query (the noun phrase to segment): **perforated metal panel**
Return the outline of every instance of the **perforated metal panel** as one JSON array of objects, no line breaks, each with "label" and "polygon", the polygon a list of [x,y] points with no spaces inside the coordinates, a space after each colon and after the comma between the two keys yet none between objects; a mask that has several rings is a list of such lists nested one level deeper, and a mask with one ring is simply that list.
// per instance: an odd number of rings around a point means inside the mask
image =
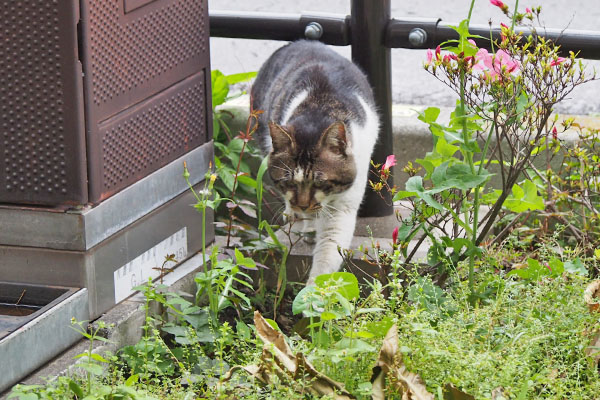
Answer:
[{"label": "perforated metal panel", "polygon": [[207,13],[206,0],[105,0],[86,2],[83,8],[83,34],[88,46],[83,49],[86,77],[88,148],[89,158],[90,200],[96,203],[208,140],[207,107],[206,97],[209,90],[208,73],[209,63]]},{"label": "perforated metal panel", "polygon": [[99,202],[210,139],[210,98],[207,0],[0,0],[0,203],[33,204],[56,206]]},{"label": "perforated metal panel", "polygon": [[78,204],[87,202],[87,193],[83,125],[82,76],[77,54],[77,22],[79,18],[79,8],[77,2],[50,0],[0,0],[0,203],[59,204]]},{"label": "perforated metal panel", "polygon": [[164,94],[157,96],[148,103],[125,114],[109,120],[99,126],[99,135],[102,139],[103,171],[102,179],[105,190],[110,192],[118,189],[122,184],[154,170],[206,140],[204,85],[204,73],[202,72],[168,89]]}]

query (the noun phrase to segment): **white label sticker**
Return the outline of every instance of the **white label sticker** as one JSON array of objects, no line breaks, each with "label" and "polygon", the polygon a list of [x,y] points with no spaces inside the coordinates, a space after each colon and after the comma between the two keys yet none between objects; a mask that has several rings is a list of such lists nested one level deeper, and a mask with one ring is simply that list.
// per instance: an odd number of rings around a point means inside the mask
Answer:
[{"label": "white label sticker", "polygon": [[[114,272],[115,304],[130,296],[133,292],[132,288],[147,282],[149,278],[156,279],[160,274],[160,268],[164,261],[166,256],[170,254],[174,254],[177,261],[183,260],[187,255],[187,231],[185,227],[175,233],[115,271]],[[173,267],[172,263],[167,263],[166,268]]]}]

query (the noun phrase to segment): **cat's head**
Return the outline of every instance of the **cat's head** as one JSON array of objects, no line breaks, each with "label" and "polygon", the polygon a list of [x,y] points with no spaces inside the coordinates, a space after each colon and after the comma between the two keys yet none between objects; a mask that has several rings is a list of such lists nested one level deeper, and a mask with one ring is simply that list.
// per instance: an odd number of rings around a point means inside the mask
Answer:
[{"label": "cat's head", "polygon": [[307,214],[318,212],[326,205],[333,195],[345,191],[351,187],[356,177],[356,169],[354,159],[348,139],[345,124],[339,121],[331,124],[319,134],[308,135],[293,125],[281,126],[274,123],[269,123],[269,129],[272,141],[272,149],[269,161],[268,170],[272,179],[283,195],[290,208],[295,212]]}]

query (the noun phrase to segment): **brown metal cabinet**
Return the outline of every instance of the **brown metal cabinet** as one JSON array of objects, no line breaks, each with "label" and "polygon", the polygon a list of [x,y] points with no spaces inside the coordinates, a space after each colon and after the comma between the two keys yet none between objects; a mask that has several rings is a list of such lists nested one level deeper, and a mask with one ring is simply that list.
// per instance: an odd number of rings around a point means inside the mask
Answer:
[{"label": "brown metal cabinet", "polygon": [[26,0],[21,1],[1,0],[0,5],[0,94],[0,123],[2,159],[0,165],[0,203],[33,204],[54,206],[98,203],[210,139],[209,51],[207,2],[200,0]]},{"label": "brown metal cabinet", "polygon": [[148,268],[157,250],[175,241],[182,260],[200,248],[200,220],[190,206],[193,202],[182,176],[184,160],[190,166],[193,184],[200,184],[212,158],[208,7],[206,0],[0,0],[0,189],[0,281],[85,287],[90,291],[90,313],[96,315],[121,300],[125,293],[116,281],[128,278],[135,262]]}]

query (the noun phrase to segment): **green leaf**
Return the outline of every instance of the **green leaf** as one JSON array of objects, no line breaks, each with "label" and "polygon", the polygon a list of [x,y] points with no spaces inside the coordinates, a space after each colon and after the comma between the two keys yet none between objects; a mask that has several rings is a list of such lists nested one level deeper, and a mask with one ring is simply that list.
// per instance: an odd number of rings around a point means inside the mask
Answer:
[{"label": "green leaf", "polygon": [[338,285],[338,291],[345,299],[350,300],[358,298],[360,294],[357,277],[353,274],[348,272],[335,272],[330,274],[324,274],[320,275],[315,278],[315,283],[318,287],[325,288],[332,285]]},{"label": "green leaf", "polygon": [[349,300],[341,293],[339,291],[334,293],[335,298],[336,298],[340,305],[344,315],[349,315],[352,313],[353,307]]},{"label": "green leaf", "polygon": [[336,313],[328,311],[324,311],[320,316],[321,320],[324,321],[334,320],[340,318],[341,316]]},{"label": "green leaf", "polygon": [[247,175],[239,175],[238,177],[238,181],[239,183],[252,188],[255,189],[257,188],[257,184],[256,180]]},{"label": "green leaf", "polygon": [[361,338],[370,339],[376,336],[372,333],[367,331],[360,331],[356,332],[348,331],[350,332],[346,332],[345,336],[347,337],[351,337],[356,338],[356,337]]},{"label": "green leaf", "polygon": [[428,174],[425,176],[430,176],[433,172],[436,166],[438,166],[442,163],[441,159],[433,158],[429,155],[432,153],[428,153],[425,159],[416,159],[415,162],[422,166]]},{"label": "green leaf", "polygon": [[281,330],[277,323],[273,320],[268,318],[265,318],[265,320],[271,327],[277,331],[281,332]]},{"label": "green leaf", "polygon": [[443,206],[434,199],[430,194],[426,192],[423,186],[423,180],[421,176],[413,176],[407,180],[406,185],[406,190],[411,192],[415,192],[416,195],[423,200],[430,206],[438,210],[442,211],[444,210]]},{"label": "green leaf", "polygon": [[559,259],[555,257],[554,257],[549,260],[548,265],[551,271],[552,276],[559,276],[563,274],[565,270],[564,267],[564,263]]},{"label": "green leaf", "polygon": [[280,242],[275,233],[271,225],[265,220],[261,221],[261,222],[259,226],[259,230],[265,229],[269,235],[274,244],[278,247],[283,251],[287,251],[287,246],[286,246]]},{"label": "green leaf", "polygon": [[544,210],[544,202],[542,197],[538,195],[536,185],[530,180],[526,180],[522,183],[522,187],[516,184],[512,187],[512,194],[508,196],[503,205],[506,208],[514,212],[521,212],[529,210]]},{"label": "green leaf", "polygon": [[223,73],[218,70],[212,70],[211,73],[212,102],[213,109],[222,104],[223,104],[229,92],[229,85],[227,79]]},{"label": "green leaf", "polygon": [[235,253],[236,261],[237,265],[250,269],[257,269],[255,261],[251,258],[247,257],[244,256],[238,248],[235,248]]},{"label": "green leaf", "polygon": [[90,356],[93,360],[95,360],[99,362],[105,363],[109,363],[109,361],[105,359],[105,358],[100,355],[95,353],[91,353]]},{"label": "green leaf", "polygon": [[428,124],[436,121],[440,113],[440,109],[436,107],[430,107],[419,113],[418,119]]},{"label": "green leaf", "polygon": [[345,354],[351,354],[359,352],[373,352],[377,349],[371,345],[364,341],[356,339],[344,338],[335,344],[335,348],[348,352]]},{"label": "green leaf", "polygon": [[444,138],[440,137],[440,139],[439,137],[435,146],[436,152],[440,154],[444,157],[452,157],[459,149],[459,147],[454,145],[448,144],[448,143]]},{"label": "green leaf", "polygon": [[264,173],[267,171],[269,157],[268,156],[264,158],[261,163],[258,170],[257,175],[256,181],[260,183],[262,187],[262,181]]},{"label": "green leaf", "polygon": [[393,200],[394,202],[407,198],[412,197],[417,195],[417,193],[415,192],[403,191],[399,191],[394,195]]},{"label": "green leaf", "polygon": [[94,375],[100,375],[103,373],[103,369],[101,365],[90,363],[85,363],[81,364],[78,364],[78,366],[90,373]]},{"label": "green leaf", "polygon": [[225,76],[226,80],[229,85],[231,85],[242,82],[247,81],[253,78],[257,75],[257,72],[248,72],[246,73],[238,73]]},{"label": "green leaf", "polygon": [[481,198],[482,203],[485,204],[491,205],[495,203],[498,200],[501,193],[501,190],[494,190],[494,191],[482,195]]},{"label": "green leaf", "polygon": [[525,110],[528,107],[529,103],[529,99],[526,91],[524,90],[523,90],[517,99],[516,109],[518,116],[517,118],[520,118],[520,116]]},{"label": "green leaf", "polygon": [[579,275],[586,276],[588,275],[588,271],[584,264],[583,263],[580,258],[576,258],[576,259],[571,261],[571,260],[565,262],[564,265],[564,270],[567,272],[573,273]]},{"label": "green leaf", "polygon": [[137,374],[132,374],[125,382],[125,386],[129,386],[128,387],[132,386],[139,381],[139,375]]},{"label": "green leaf", "polygon": [[164,326],[162,329],[164,332],[172,334],[175,336],[185,337],[188,333],[188,329],[183,326],[179,325],[172,325],[170,326]]},{"label": "green leaf", "polygon": [[316,311],[319,309],[323,309],[325,304],[323,299],[316,293],[316,286],[305,286],[296,296],[292,304],[292,311],[294,315],[302,313],[307,317],[316,317],[320,315],[320,312]]},{"label": "green leaf", "polygon": [[248,340],[252,339],[251,338],[251,334],[250,329],[247,324],[240,320],[237,320],[236,327],[236,331],[238,336],[243,339]]},{"label": "green leaf", "polygon": [[394,317],[386,316],[378,321],[369,322],[366,327],[368,331],[374,335],[379,338],[383,338],[388,332],[394,323]]},{"label": "green leaf", "polygon": [[[68,384],[69,388],[78,398],[82,398],[84,397],[84,393],[80,386],[74,381],[71,379],[69,379],[69,383]],[[37,399],[37,396],[35,396],[35,399]],[[23,398],[22,396],[21,399]]]},{"label": "green leaf", "polygon": [[515,269],[509,272],[507,275],[510,276],[516,275],[523,279],[529,280],[533,280],[537,281],[543,276],[548,276],[553,274],[550,268],[543,265],[536,259],[528,258],[527,263],[528,267],[526,268]]}]

